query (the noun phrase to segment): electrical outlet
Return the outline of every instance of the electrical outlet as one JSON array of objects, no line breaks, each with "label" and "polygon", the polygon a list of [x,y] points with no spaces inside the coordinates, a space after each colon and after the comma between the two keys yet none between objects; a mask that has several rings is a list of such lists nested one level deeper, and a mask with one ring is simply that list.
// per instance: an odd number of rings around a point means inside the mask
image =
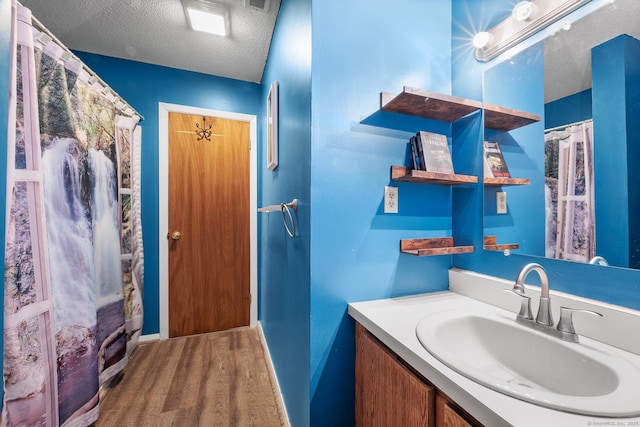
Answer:
[{"label": "electrical outlet", "polygon": [[496,196],[497,214],[506,214],[507,212],[506,192],[498,192],[497,191]]},{"label": "electrical outlet", "polygon": [[398,187],[384,186],[384,213],[398,213]]}]

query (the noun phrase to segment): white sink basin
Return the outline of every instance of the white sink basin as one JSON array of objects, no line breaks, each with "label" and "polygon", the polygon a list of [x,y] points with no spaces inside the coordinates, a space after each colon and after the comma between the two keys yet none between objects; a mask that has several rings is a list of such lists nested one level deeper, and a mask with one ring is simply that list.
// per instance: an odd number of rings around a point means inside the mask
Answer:
[{"label": "white sink basin", "polygon": [[426,350],[444,364],[466,377],[487,387],[516,398],[546,407],[579,414],[610,417],[627,417],[640,415],[640,367],[625,358],[625,352],[599,342],[582,337],[580,343],[568,343],[517,324],[514,320],[515,315],[502,315],[494,313],[467,313],[456,310],[447,310],[428,315],[419,322],[416,328],[417,337]]}]

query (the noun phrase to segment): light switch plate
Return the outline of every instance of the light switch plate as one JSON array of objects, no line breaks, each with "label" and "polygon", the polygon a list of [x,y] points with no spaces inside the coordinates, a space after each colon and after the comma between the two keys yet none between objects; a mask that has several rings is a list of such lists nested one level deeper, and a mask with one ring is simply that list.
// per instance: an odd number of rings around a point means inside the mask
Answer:
[{"label": "light switch plate", "polygon": [[497,192],[496,194],[496,198],[497,214],[506,214],[507,212],[506,192]]},{"label": "light switch plate", "polygon": [[398,187],[384,186],[384,213],[398,213]]}]

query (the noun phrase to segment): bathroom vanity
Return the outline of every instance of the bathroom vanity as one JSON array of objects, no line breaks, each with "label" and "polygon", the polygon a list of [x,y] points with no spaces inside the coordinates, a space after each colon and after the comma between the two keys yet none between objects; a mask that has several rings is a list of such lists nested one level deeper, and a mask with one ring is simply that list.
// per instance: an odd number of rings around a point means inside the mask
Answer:
[{"label": "bathroom vanity", "polygon": [[[522,396],[517,398],[504,393],[508,386],[497,385],[492,389],[462,374],[462,370],[442,357],[436,358],[418,339],[417,326],[434,313],[460,313],[459,319],[473,312],[492,317],[509,329],[515,318],[520,304],[517,297],[503,290],[512,288],[513,282],[452,268],[450,272],[450,291],[437,293],[349,304],[349,313],[356,321],[356,425],[451,426],[530,426],[551,425],[574,426],[605,425],[640,425],[640,400],[635,379],[625,383],[625,377],[640,378],[640,342],[636,332],[640,326],[640,312],[556,292],[551,282],[551,305],[554,318],[559,319],[560,306],[599,311],[604,317],[575,315],[575,328],[580,336],[580,343],[559,342],[558,346],[570,352],[576,350],[590,352],[611,354],[613,358],[603,363],[613,366],[616,371],[607,391],[599,392],[600,378],[590,383],[578,381],[575,393],[565,393],[562,389],[550,391],[541,386],[542,404],[532,403],[536,389],[527,397],[526,387]],[[469,337],[452,329],[443,339],[456,346],[462,358],[472,362],[486,356]],[[532,372],[551,370],[549,377],[556,377],[564,369],[571,369],[564,360],[542,360],[538,353],[537,359],[531,358]],[[526,339],[514,345],[522,347],[522,360],[535,353],[541,346]],[[567,406],[576,405],[580,409],[560,410],[552,407],[565,405],[563,393],[579,395],[567,397]],[[506,347],[515,341],[502,334],[494,334],[496,343],[503,339]],[[535,302],[537,288],[526,285],[526,291]],[[605,411],[614,411],[606,416],[598,415],[598,405]],[[627,401],[626,409],[614,407],[623,400]],[[625,417],[612,415],[616,410],[626,411]],[[528,384],[516,384],[510,392],[518,392],[517,388]]]},{"label": "bathroom vanity", "polygon": [[387,347],[362,325],[356,323],[356,424],[360,426],[471,426],[478,426],[482,425],[419,373],[399,356]]}]

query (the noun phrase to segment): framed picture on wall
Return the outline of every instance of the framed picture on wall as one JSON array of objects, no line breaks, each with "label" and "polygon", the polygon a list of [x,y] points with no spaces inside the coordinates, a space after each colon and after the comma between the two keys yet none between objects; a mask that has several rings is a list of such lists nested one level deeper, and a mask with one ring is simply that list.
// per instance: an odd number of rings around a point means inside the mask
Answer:
[{"label": "framed picture on wall", "polygon": [[269,170],[272,171],[277,168],[278,164],[278,82],[274,81],[271,85],[267,98],[267,110],[268,130],[267,141],[268,139],[267,154],[267,165]]}]

